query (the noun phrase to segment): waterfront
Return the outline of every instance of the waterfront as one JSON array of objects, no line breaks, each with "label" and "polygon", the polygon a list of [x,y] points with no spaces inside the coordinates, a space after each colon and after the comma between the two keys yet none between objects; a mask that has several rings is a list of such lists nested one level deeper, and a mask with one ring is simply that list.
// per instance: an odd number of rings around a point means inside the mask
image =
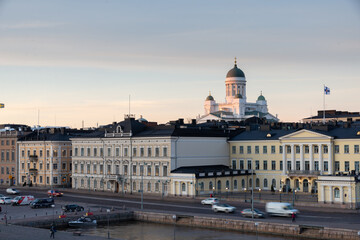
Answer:
[{"label": "waterfront", "polygon": [[[223,231],[200,228],[196,228],[170,225],[149,223],[132,221],[125,223],[121,223],[114,225],[110,225],[109,230],[111,238],[126,240],[145,240],[149,239],[166,240],[180,240],[184,239],[189,240],[201,240],[205,239],[218,240],[243,239],[248,239],[253,240],[257,239],[262,240],[281,240],[286,239],[280,237],[245,234],[233,231]],[[106,225],[101,225],[95,228],[82,229],[82,231],[87,235],[107,237],[108,230]],[[74,231],[74,229],[69,229],[66,231]]]}]

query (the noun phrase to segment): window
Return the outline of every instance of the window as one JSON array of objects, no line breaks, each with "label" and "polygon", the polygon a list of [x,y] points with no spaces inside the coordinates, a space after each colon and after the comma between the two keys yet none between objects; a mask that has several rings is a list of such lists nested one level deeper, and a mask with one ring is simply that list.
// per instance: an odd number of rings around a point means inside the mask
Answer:
[{"label": "window", "polygon": [[236,169],[236,160],[232,160],[232,169]]},{"label": "window", "polygon": [[334,153],[339,153],[339,145],[335,145],[334,148]]},{"label": "window", "polygon": [[268,188],[268,181],[265,177],[263,187],[266,188]]},{"label": "window", "polygon": [[267,146],[263,146],[263,154],[267,154]]},{"label": "window", "polygon": [[81,151],[80,154],[82,156],[84,156],[84,148],[82,147],[80,151]]},{"label": "window", "polygon": [[292,170],[291,165],[291,161],[287,161],[287,170],[291,171]]},{"label": "window", "polygon": [[296,161],[296,170],[300,170],[300,161]]},{"label": "window", "polygon": [[155,156],[158,157],[159,157],[160,153],[159,154],[160,150],[157,146],[155,149]]},{"label": "window", "polygon": [[247,146],[247,154],[251,154],[251,146]]},{"label": "window", "polygon": [[359,172],[359,161],[355,161],[355,170],[358,175]]},{"label": "window", "polygon": [[43,181],[43,176],[40,176],[39,178],[39,182],[42,183]]},{"label": "window", "polygon": [[272,170],[276,170],[276,161],[272,160],[274,161],[271,161],[271,168]]},{"label": "window", "polygon": [[295,149],[296,153],[299,154],[300,152],[300,146],[296,146]]},{"label": "window", "polygon": [[255,163],[255,169],[258,170],[260,169],[260,165],[259,160],[256,160]]},{"label": "window", "polygon": [[282,154],[283,152],[283,147],[281,146],[279,146],[279,153]]},{"label": "window", "polygon": [[15,140],[11,140],[11,145],[15,145]]},{"label": "window", "polygon": [[87,156],[91,156],[91,148],[87,148]]},{"label": "window", "polygon": [[159,170],[160,172],[159,167],[159,166],[155,166],[155,176],[159,176]]},{"label": "window", "polygon": [[236,154],[236,146],[232,146],[232,154]]},{"label": "window", "polygon": [[314,152],[316,155],[319,151],[319,147],[318,146],[314,146]]},{"label": "window", "polygon": [[31,155],[30,150],[27,150],[27,156],[29,157]]},{"label": "window", "polygon": [[107,156],[109,156],[110,158],[111,154],[111,148],[109,146],[107,149]]},{"label": "window", "polygon": [[133,175],[136,175],[136,169],[137,171],[136,167],[137,169],[136,165],[133,165]]},{"label": "window", "polygon": [[158,193],[159,189],[159,183],[157,181],[155,184],[155,191],[157,191]]},{"label": "window", "polygon": [[104,150],[101,146],[100,151],[100,156],[103,157],[104,155]]},{"label": "window", "polygon": [[152,154],[151,149],[152,148],[148,148],[148,155],[147,153],[148,157],[151,157]]},{"label": "window", "polygon": [[163,156],[166,157],[167,157],[167,151],[168,153],[167,147],[164,147],[163,150]]},{"label": "window", "polygon": [[345,161],[345,171],[349,171],[349,161]]},{"label": "window", "polygon": [[255,146],[255,154],[259,154],[259,146]]},{"label": "window", "polygon": [[255,187],[258,188],[260,187],[260,182],[259,178],[256,178]]},{"label": "window", "polygon": [[286,146],[287,155],[288,154],[292,153],[291,152],[291,146]]},{"label": "window", "polygon": [[53,177],[53,180],[54,184],[58,184],[58,177]]},{"label": "window", "polygon": [[78,170],[78,166],[77,162],[74,166],[74,171],[76,174]]},{"label": "window", "polygon": [[234,185],[234,189],[238,189],[238,185],[237,180],[234,180],[233,187]]},{"label": "window", "polygon": [[315,171],[319,171],[319,163],[320,162],[316,161],[314,163],[314,169]]},{"label": "window", "polygon": [[163,166],[163,176],[167,176],[168,175],[167,171],[168,173],[167,166]]},{"label": "window", "polygon": [[182,191],[185,192],[186,191],[186,187],[185,183],[182,183],[181,187],[182,185]]},{"label": "window", "polygon": [[354,152],[355,154],[359,154],[359,145],[354,145]]},{"label": "window", "polygon": [[62,170],[66,170],[66,163],[62,163]]},{"label": "window", "polygon": [[133,150],[133,156],[136,156],[137,154],[137,148],[134,147]]},{"label": "window", "polygon": [[132,185],[133,187],[133,191],[136,191],[136,182],[134,181]]},{"label": "window", "polygon": [[349,153],[349,145],[344,145],[344,153],[347,154]]},{"label": "window", "polygon": [[276,180],[274,179],[272,179],[272,186],[275,190],[276,186]]},{"label": "window", "polygon": [[97,148],[94,148],[93,151],[95,158],[98,154],[97,153]]},{"label": "window", "polygon": [[245,189],[246,188],[245,181],[243,178],[241,182],[242,189]]},{"label": "window", "polygon": [[80,164],[80,173],[84,173],[84,165],[82,164]]},{"label": "window", "polygon": [[1,167],[1,174],[4,174],[4,167]]},{"label": "window", "polygon": [[283,170],[283,161],[280,161],[280,170]]},{"label": "window", "polygon": [[53,165],[53,169],[56,170],[57,170],[57,164],[55,162]]},{"label": "window", "polygon": [[93,165],[93,173],[96,174],[97,174],[97,165],[95,162]]},{"label": "window", "polygon": [[115,174],[118,174],[119,176],[120,172],[120,167],[117,163],[117,165],[115,165]]},{"label": "window", "polygon": [[9,161],[10,159],[10,153],[8,149],[6,152],[6,161]]},{"label": "window", "polygon": [[147,191],[149,191],[150,193],[151,189],[151,184],[152,183],[148,182],[147,187]]},{"label": "window", "polygon": [[209,183],[209,189],[210,191],[213,190],[213,185],[211,180]]},{"label": "window", "polygon": [[[100,174],[103,174],[104,167],[103,164],[100,164]],[[124,175],[126,175],[125,172]]]},{"label": "window", "polygon": [[309,146],[305,146],[305,153],[308,154],[309,152]]},{"label": "window", "polygon": [[328,147],[329,146],[325,145],[324,144],[323,149],[324,154],[328,154]]},{"label": "window", "polygon": [[124,156],[127,157],[128,155],[128,148],[124,148]]},{"label": "window", "polygon": [[144,155],[144,148],[142,146],[140,149],[140,156],[143,157]]},{"label": "window", "polygon": [[[109,163],[107,166],[107,174],[111,174],[111,165]],[[89,166],[90,166],[90,165],[89,164]]]},{"label": "window", "polygon": [[230,184],[228,179],[226,182],[226,190],[229,190],[230,188]]},{"label": "window", "polygon": [[115,151],[116,156],[119,157],[120,155],[120,148],[116,148]]},{"label": "window", "polygon": [[[66,150],[62,150],[62,157],[66,157],[67,153],[66,155]],[[42,153],[41,149],[40,152],[41,154],[39,155],[42,155]],[[90,152],[89,155],[90,157]]]},{"label": "window", "polygon": [[151,165],[147,166],[147,176],[151,176],[151,166],[149,166]]},{"label": "window", "polygon": [[245,147],[241,146],[239,148],[239,154],[243,154],[244,152],[244,148]]},{"label": "window", "polygon": [[128,165],[124,165],[123,167],[124,173],[124,175],[128,175]]},{"label": "window", "polygon": [[248,162],[247,166],[248,164],[247,169],[250,170],[252,169],[252,161],[250,160],[248,160]]},{"label": "window", "polygon": [[340,192],[339,188],[335,188],[334,191],[334,197],[336,198],[340,198]]},{"label": "window", "polygon": [[109,180],[107,183],[107,189],[111,189],[111,184]]},{"label": "window", "polygon": [[310,170],[310,162],[309,161],[305,161],[305,170],[308,171]]},{"label": "window", "polygon": [[264,160],[263,163],[263,170],[267,170],[268,168],[268,164],[267,160]]},{"label": "window", "polygon": [[335,171],[340,171],[340,166],[339,161],[335,161]]},{"label": "window", "polygon": [[39,166],[40,170],[44,169],[43,168],[43,163],[40,163]]},{"label": "window", "polygon": [[271,146],[271,153],[274,154],[276,153],[276,149],[275,146]]},{"label": "window", "polygon": [[243,170],[244,168],[244,160],[240,160],[240,167],[239,165],[240,170]]},{"label": "window", "polygon": [[23,149],[21,152],[21,156],[24,157],[25,157],[25,151]]}]

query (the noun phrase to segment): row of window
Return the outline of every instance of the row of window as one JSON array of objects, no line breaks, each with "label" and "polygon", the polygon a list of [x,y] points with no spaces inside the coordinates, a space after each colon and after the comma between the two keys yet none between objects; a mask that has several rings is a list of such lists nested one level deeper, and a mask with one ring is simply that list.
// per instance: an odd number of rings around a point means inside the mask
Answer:
[{"label": "row of window", "polygon": [[[29,148],[27,151],[27,157],[33,156],[37,156],[37,150],[35,148],[31,153],[31,151]],[[65,149],[64,148],[61,152],[61,156],[64,157],[68,156],[67,155],[67,150]],[[52,152],[52,156],[54,157],[58,157],[58,150],[53,150]],[[39,157],[43,157],[43,151],[41,148],[38,152],[39,152]],[[22,150],[21,153],[21,157],[25,158],[25,150]],[[46,150],[46,157],[50,157],[50,150]],[[72,153],[72,152],[70,149],[70,157]]]},{"label": "row of window", "polygon": [[[360,152],[359,145],[354,145],[353,148],[353,153],[355,154],[359,154]],[[343,153],[348,154],[350,153],[350,146],[348,145],[344,145],[343,152]],[[328,152],[328,147],[327,145],[323,145],[322,148],[322,152],[325,154],[329,153]],[[272,154],[276,154],[276,146],[272,145],[270,149],[270,153]],[[246,146],[246,153],[251,155],[252,151],[252,146]],[[267,155],[268,151],[268,146],[262,146],[262,153]],[[335,144],[334,149],[334,153],[340,153],[340,146]],[[315,145],[313,147],[313,153],[317,154],[318,152],[319,154],[319,146]],[[306,145],[304,147],[304,153],[306,154],[310,153],[310,147]],[[260,154],[260,146],[255,146],[254,153],[256,154]],[[298,146],[294,146],[295,150],[295,153],[300,154],[300,146],[296,145]],[[244,154],[244,146],[239,146],[239,154]],[[237,148],[236,146],[232,146],[232,154],[237,154]],[[291,152],[291,146],[286,146],[286,153],[290,154]],[[278,150],[280,154],[283,153],[283,146],[279,146],[279,150]]]},{"label": "row of window", "polygon": [[1,144],[3,147],[6,143],[6,145],[10,145],[10,142],[11,142],[11,145],[15,145],[15,140],[11,140],[11,141],[10,140],[6,140],[5,142],[5,140],[1,140]]},{"label": "row of window", "polygon": [[[75,163],[74,166],[74,173],[88,174],[92,173],[93,174],[103,174],[104,172],[104,165],[102,164],[92,164],[92,169],[93,171],[91,173],[91,164],[79,164]],[[154,172],[152,172],[152,166],[148,165],[146,166],[146,175],[149,176],[160,176],[160,166],[156,165],[154,167]],[[141,176],[145,175],[144,171],[144,165],[140,165],[139,170],[138,172],[138,166],[134,165],[132,167],[132,175],[137,175]],[[120,174],[120,165],[115,165],[115,172],[112,171],[112,165],[107,163],[106,168],[106,173],[109,174]],[[130,174],[128,165],[123,165],[122,174],[126,175]],[[163,176],[168,176],[168,168],[167,166],[163,166],[162,170],[164,171],[162,172]],[[80,169],[78,169],[78,165],[80,165]]]},{"label": "row of window", "polygon": [[[222,181],[218,180],[216,183],[217,186],[214,185],[213,181],[208,182],[208,191],[219,191],[223,190],[227,191],[238,190],[238,182],[235,178],[235,180],[233,180],[232,185],[230,185],[230,181],[226,179],[225,185],[225,189],[222,189]],[[263,183],[262,187],[266,189],[271,187],[276,188],[276,180],[274,179],[273,178],[270,186],[267,178],[263,179]],[[252,186],[252,179],[249,179],[249,182],[247,186],[246,183],[245,179],[241,179],[241,187],[242,189],[251,188]],[[199,185],[200,191],[205,191],[205,186],[204,182],[200,182]],[[260,188],[260,179],[256,178],[255,182],[255,186],[256,188]]]},{"label": "row of window", "polygon": [[[39,166],[39,170],[43,170],[43,163],[35,163],[35,162],[31,164],[30,162],[28,163],[27,164],[27,169],[38,169],[37,166]],[[62,163],[62,170],[67,170],[67,163]],[[53,163],[53,170],[58,170],[58,165],[57,163]],[[25,167],[25,162],[22,162],[21,165],[22,170],[26,170]],[[50,163],[46,163],[46,170],[50,170]],[[73,170],[72,169],[72,165],[70,162],[69,167],[69,171]]]},{"label": "row of window", "polygon": [[[90,147],[86,148],[86,155],[85,152],[85,148],[83,147],[80,148],[80,155],[79,152],[79,148],[75,147],[74,150],[74,156],[93,156],[95,157],[100,156],[100,157],[104,156],[103,149],[102,147],[99,147],[99,152],[97,147],[92,148],[92,152]],[[138,151],[137,147],[133,147],[132,150],[132,156],[135,157],[139,156],[144,158],[145,154],[145,148],[140,146],[140,150],[139,154]],[[163,158],[168,156],[168,151],[167,147],[163,147],[162,150],[162,154]],[[124,158],[129,156],[129,151],[127,147],[126,146],[123,150],[123,154]],[[153,156],[152,149],[153,148],[149,147],[147,149],[147,157],[151,157]],[[155,147],[155,157],[159,157],[160,155],[160,147]],[[108,157],[112,156],[112,148],[108,146],[107,151],[107,155]],[[115,148],[115,156],[118,157],[120,156],[120,148]]]},{"label": "row of window", "polygon": [[[34,176],[33,177],[29,179],[32,183],[37,183],[37,178],[38,177]],[[59,177],[53,177],[53,184],[57,184],[59,183],[58,178]],[[38,179],[39,179],[39,183],[42,184],[43,182],[43,176],[39,176]],[[23,183],[27,181],[26,178],[27,180],[27,176],[22,176],[22,181]],[[50,177],[46,177],[46,184],[50,184]]]},{"label": "row of window", "polygon": [[[1,167],[1,174],[5,174],[5,167]],[[10,174],[10,168],[8,167],[6,167],[6,174]],[[15,172],[15,168],[13,167],[11,167],[11,173],[14,174]]]},{"label": "row of window", "polygon": [[10,154],[10,150],[2,150],[1,153],[1,161],[10,161],[10,157],[11,157],[11,161],[15,161],[15,152],[13,149]]}]

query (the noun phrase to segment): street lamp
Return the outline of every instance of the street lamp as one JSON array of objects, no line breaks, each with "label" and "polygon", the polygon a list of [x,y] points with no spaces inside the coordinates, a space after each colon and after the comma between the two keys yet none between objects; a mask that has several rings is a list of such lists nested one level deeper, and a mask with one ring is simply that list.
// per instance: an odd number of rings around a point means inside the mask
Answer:
[{"label": "street lamp", "polygon": [[108,239],[110,239],[109,225],[109,217],[110,209],[107,209],[107,220],[108,226],[107,227],[108,233],[107,236],[108,234]]},{"label": "street lamp", "polygon": [[259,200],[261,200],[261,188],[259,188]]},{"label": "street lamp", "polygon": [[226,188],[226,198],[228,198],[228,192],[229,188],[227,186]]},{"label": "street lamp", "polygon": [[280,203],[281,201],[281,195],[282,189],[280,187],[279,191],[280,195]]},{"label": "street lamp", "polygon": [[247,188],[244,188],[245,194],[245,204],[247,200],[246,201],[247,197],[246,199]]}]

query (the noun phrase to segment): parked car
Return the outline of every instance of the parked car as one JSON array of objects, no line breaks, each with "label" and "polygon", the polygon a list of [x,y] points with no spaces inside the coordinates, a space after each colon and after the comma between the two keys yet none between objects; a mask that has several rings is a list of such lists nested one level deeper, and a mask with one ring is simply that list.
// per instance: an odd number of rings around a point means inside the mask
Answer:
[{"label": "parked car", "polygon": [[56,197],[64,196],[63,195],[63,193],[57,190],[48,190],[48,193],[47,193],[49,197],[55,196]]},{"label": "parked car", "polygon": [[21,205],[28,205],[33,201],[35,200],[34,196],[28,195],[26,196],[18,196],[11,200],[11,204],[14,206]]},{"label": "parked car", "polygon": [[8,194],[19,194],[20,192],[20,191],[14,188],[7,188],[6,191]]},{"label": "parked car", "polygon": [[253,210],[252,212],[251,208],[247,208],[249,209],[245,209],[241,211],[241,215],[244,217],[252,217],[253,214],[254,216],[254,218],[263,218],[267,215],[265,213],[257,209],[253,209]]},{"label": "parked car", "polygon": [[214,212],[218,212],[220,211],[228,213],[233,213],[236,209],[236,208],[227,204],[214,204],[212,205],[212,209]]},{"label": "parked car", "polygon": [[300,212],[296,209],[294,209],[290,203],[272,202],[268,202],[265,207],[267,214],[271,215],[282,216],[286,216],[291,217],[293,213],[297,214]]},{"label": "parked car", "polygon": [[31,202],[30,207],[33,208],[39,208],[52,207],[56,206],[54,204],[54,199],[52,198],[45,198],[41,199],[35,199],[35,200]]},{"label": "parked car", "polygon": [[208,198],[203,200],[202,199],[201,204],[206,205],[211,205],[219,203],[218,199],[216,198]]},{"label": "parked car", "polygon": [[62,207],[63,211],[68,212],[73,212],[84,211],[84,207],[74,204],[68,204],[70,205],[66,205]]},{"label": "parked car", "polygon": [[12,198],[4,196],[5,197],[0,197],[0,204],[10,204],[12,199]]}]

